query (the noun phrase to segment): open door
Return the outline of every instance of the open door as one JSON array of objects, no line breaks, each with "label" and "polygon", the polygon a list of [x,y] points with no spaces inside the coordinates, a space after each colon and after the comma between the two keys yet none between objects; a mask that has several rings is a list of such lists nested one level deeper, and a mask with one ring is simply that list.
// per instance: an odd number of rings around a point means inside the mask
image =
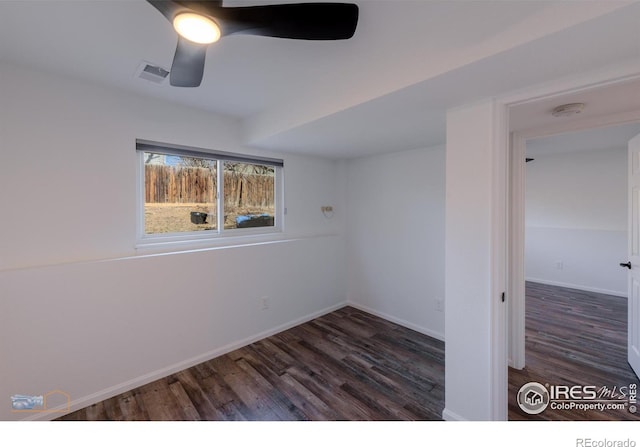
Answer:
[{"label": "open door", "polygon": [[640,377],[640,135],[636,135],[628,144],[629,180],[628,188],[629,236],[629,259],[627,263],[621,263],[620,265],[629,269],[628,277],[628,361],[635,374]]}]

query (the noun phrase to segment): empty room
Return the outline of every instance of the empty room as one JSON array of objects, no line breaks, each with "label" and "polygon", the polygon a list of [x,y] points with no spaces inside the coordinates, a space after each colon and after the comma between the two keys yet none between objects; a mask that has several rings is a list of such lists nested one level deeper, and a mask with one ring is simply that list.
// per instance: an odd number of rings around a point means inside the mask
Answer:
[{"label": "empty room", "polygon": [[[538,382],[550,381],[572,385],[595,384],[606,381],[624,391],[638,380],[627,361],[627,320],[628,286],[627,270],[628,220],[627,175],[628,165],[627,142],[640,131],[640,123],[631,123],[590,129],[527,140],[525,212],[525,287],[526,365],[524,369],[510,371],[511,405],[510,419],[593,420],[616,420],[637,418],[630,411],[554,411],[550,409],[537,416],[519,413],[516,399],[517,390],[535,377]],[[611,97],[615,92],[609,89],[601,93]]]},{"label": "empty room", "polygon": [[[542,228],[634,231],[640,224],[628,198],[627,154],[640,150],[640,71],[640,2],[361,0],[349,3],[242,0],[199,2],[165,1],[0,1],[0,182],[2,210],[0,261],[0,421],[97,420],[150,420],[507,421],[514,410],[521,419],[621,419],[546,407],[595,404],[589,397],[623,385],[607,374],[571,382],[566,375],[528,376],[531,333],[525,321],[525,284],[587,288],[626,299],[618,319],[628,334],[619,350],[633,381],[616,404],[631,419],[640,360],[640,278],[636,280],[636,246],[619,239],[612,266],[591,265],[581,278],[570,277],[581,253],[553,253],[572,236],[541,234]],[[598,149],[529,155],[546,138],[566,132],[591,132],[584,141],[600,138],[601,130],[622,126],[628,132],[615,144],[616,163],[600,186],[583,177],[590,198],[616,184],[623,190],[607,210],[562,207],[545,179],[551,175],[578,189],[568,172],[576,155],[595,177]],[[583,106],[555,117],[553,109],[571,103]],[[191,19],[212,35],[190,35]],[[543,259],[533,257],[543,242],[552,253]],[[524,380],[517,387],[509,380],[514,373]],[[613,243],[602,239],[603,252]]]}]

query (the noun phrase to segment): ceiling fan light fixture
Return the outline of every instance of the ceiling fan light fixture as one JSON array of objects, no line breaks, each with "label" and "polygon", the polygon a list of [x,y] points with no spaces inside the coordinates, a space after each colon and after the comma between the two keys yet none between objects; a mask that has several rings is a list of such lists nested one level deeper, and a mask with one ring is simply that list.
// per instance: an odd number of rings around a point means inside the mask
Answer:
[{"label": "ceiling fan light fixture", "polygon": [[277,38],[320,41],[350,39],[354,34],[358,23],[359,11],[358,5],[352,3],[314,2],[289,3],[289,0],[283,4],[259,4],[252,6],[223,6],[223,0],[146,0],[171,23],[178,34],[177,43],[169,77],[170,85],[178,87],[198,87],[203,79],[205,60],[209,45],[224,36],[239,34]]},{"label": "ceiling fan light fixture", "polygon": [[196,43],[203,44],[209,44],[218,41],[221,36],[221,32],[220,28],[214,21],[207,17],[194,13],[185,12],[176,15],[173,21],[173,25],[176,31],[184,38]]}]

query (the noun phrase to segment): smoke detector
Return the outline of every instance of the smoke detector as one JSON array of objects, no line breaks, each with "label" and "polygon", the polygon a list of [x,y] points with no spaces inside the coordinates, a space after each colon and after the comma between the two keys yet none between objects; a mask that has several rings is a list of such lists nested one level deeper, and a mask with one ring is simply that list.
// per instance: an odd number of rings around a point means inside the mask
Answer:
[{"label": "smoke detector", "polygon": [[566,104],[558,106],[553,109],[551,113],[554,117],[563,117],[570,116],[581,113],[585,107],[585,103],[569,103],[571,104]]}]

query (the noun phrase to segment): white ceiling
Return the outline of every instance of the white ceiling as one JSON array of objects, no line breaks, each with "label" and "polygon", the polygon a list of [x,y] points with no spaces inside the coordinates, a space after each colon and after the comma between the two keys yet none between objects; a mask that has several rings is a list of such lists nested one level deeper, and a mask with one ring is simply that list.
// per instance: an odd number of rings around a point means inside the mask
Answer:
[{"label": "white ceiling", "polygon": [[[542,155],[559,153],[624,148],[632,137],[640,133],[640,79],[633,79],[599,87],[541,99],[512,107],[510,111],[510,129],[525,135],[542,136],[527,140],[527,156],[536,158]],[[581,113],[569,116],[553,117],[552,110],[557,106],[571,103],[584,103],[584,108]]]},{"label": "white ceiling", "polygon": [[[168,21],[144,0],[116,1],[0,0],[0,61],[114,86],[122,89],[188,105],[241,120],[248,145],[265,149],[315,154],[333,157],[355,157],[374,153],[422,147],[443,143],[447,108],[563,76],[640,59],[640,3],[636,1],[501,1],[359,0],[360,18],[355,37],[349,41],[313,42],[246,36],[228,36],[208,49],[204,80],[200,88],[188,89],[157,85],[133,77],[142,60],[170,68],[177,38]],[[264,3],[256,1],[237,0],[224,2],[228,6]]]},{"label": "white ceiling", "polygon": [[[555,97],[548,98],[512,107],[510,111],[510,126],[513,131],[525,131],[529,132],[533,130],[565,125],[570,122],[590,120],[615,114],[622,114],[640,110],[640,78],[591,89],[570,93]],[[586,106],[581,113],[567,117],[554,117],[551,112],[557,106],[571,103],[582,103]]]},{"label": "white ceiling", "polygon": [[640,133],[640,122],[620,125],[597,128],[560,134],[547,137],[532,139],[527,141],[527,146],[526,153],[528,157],[538,157],[544,155],[571,152],[616,149],[625,148],[629,140]]}]

